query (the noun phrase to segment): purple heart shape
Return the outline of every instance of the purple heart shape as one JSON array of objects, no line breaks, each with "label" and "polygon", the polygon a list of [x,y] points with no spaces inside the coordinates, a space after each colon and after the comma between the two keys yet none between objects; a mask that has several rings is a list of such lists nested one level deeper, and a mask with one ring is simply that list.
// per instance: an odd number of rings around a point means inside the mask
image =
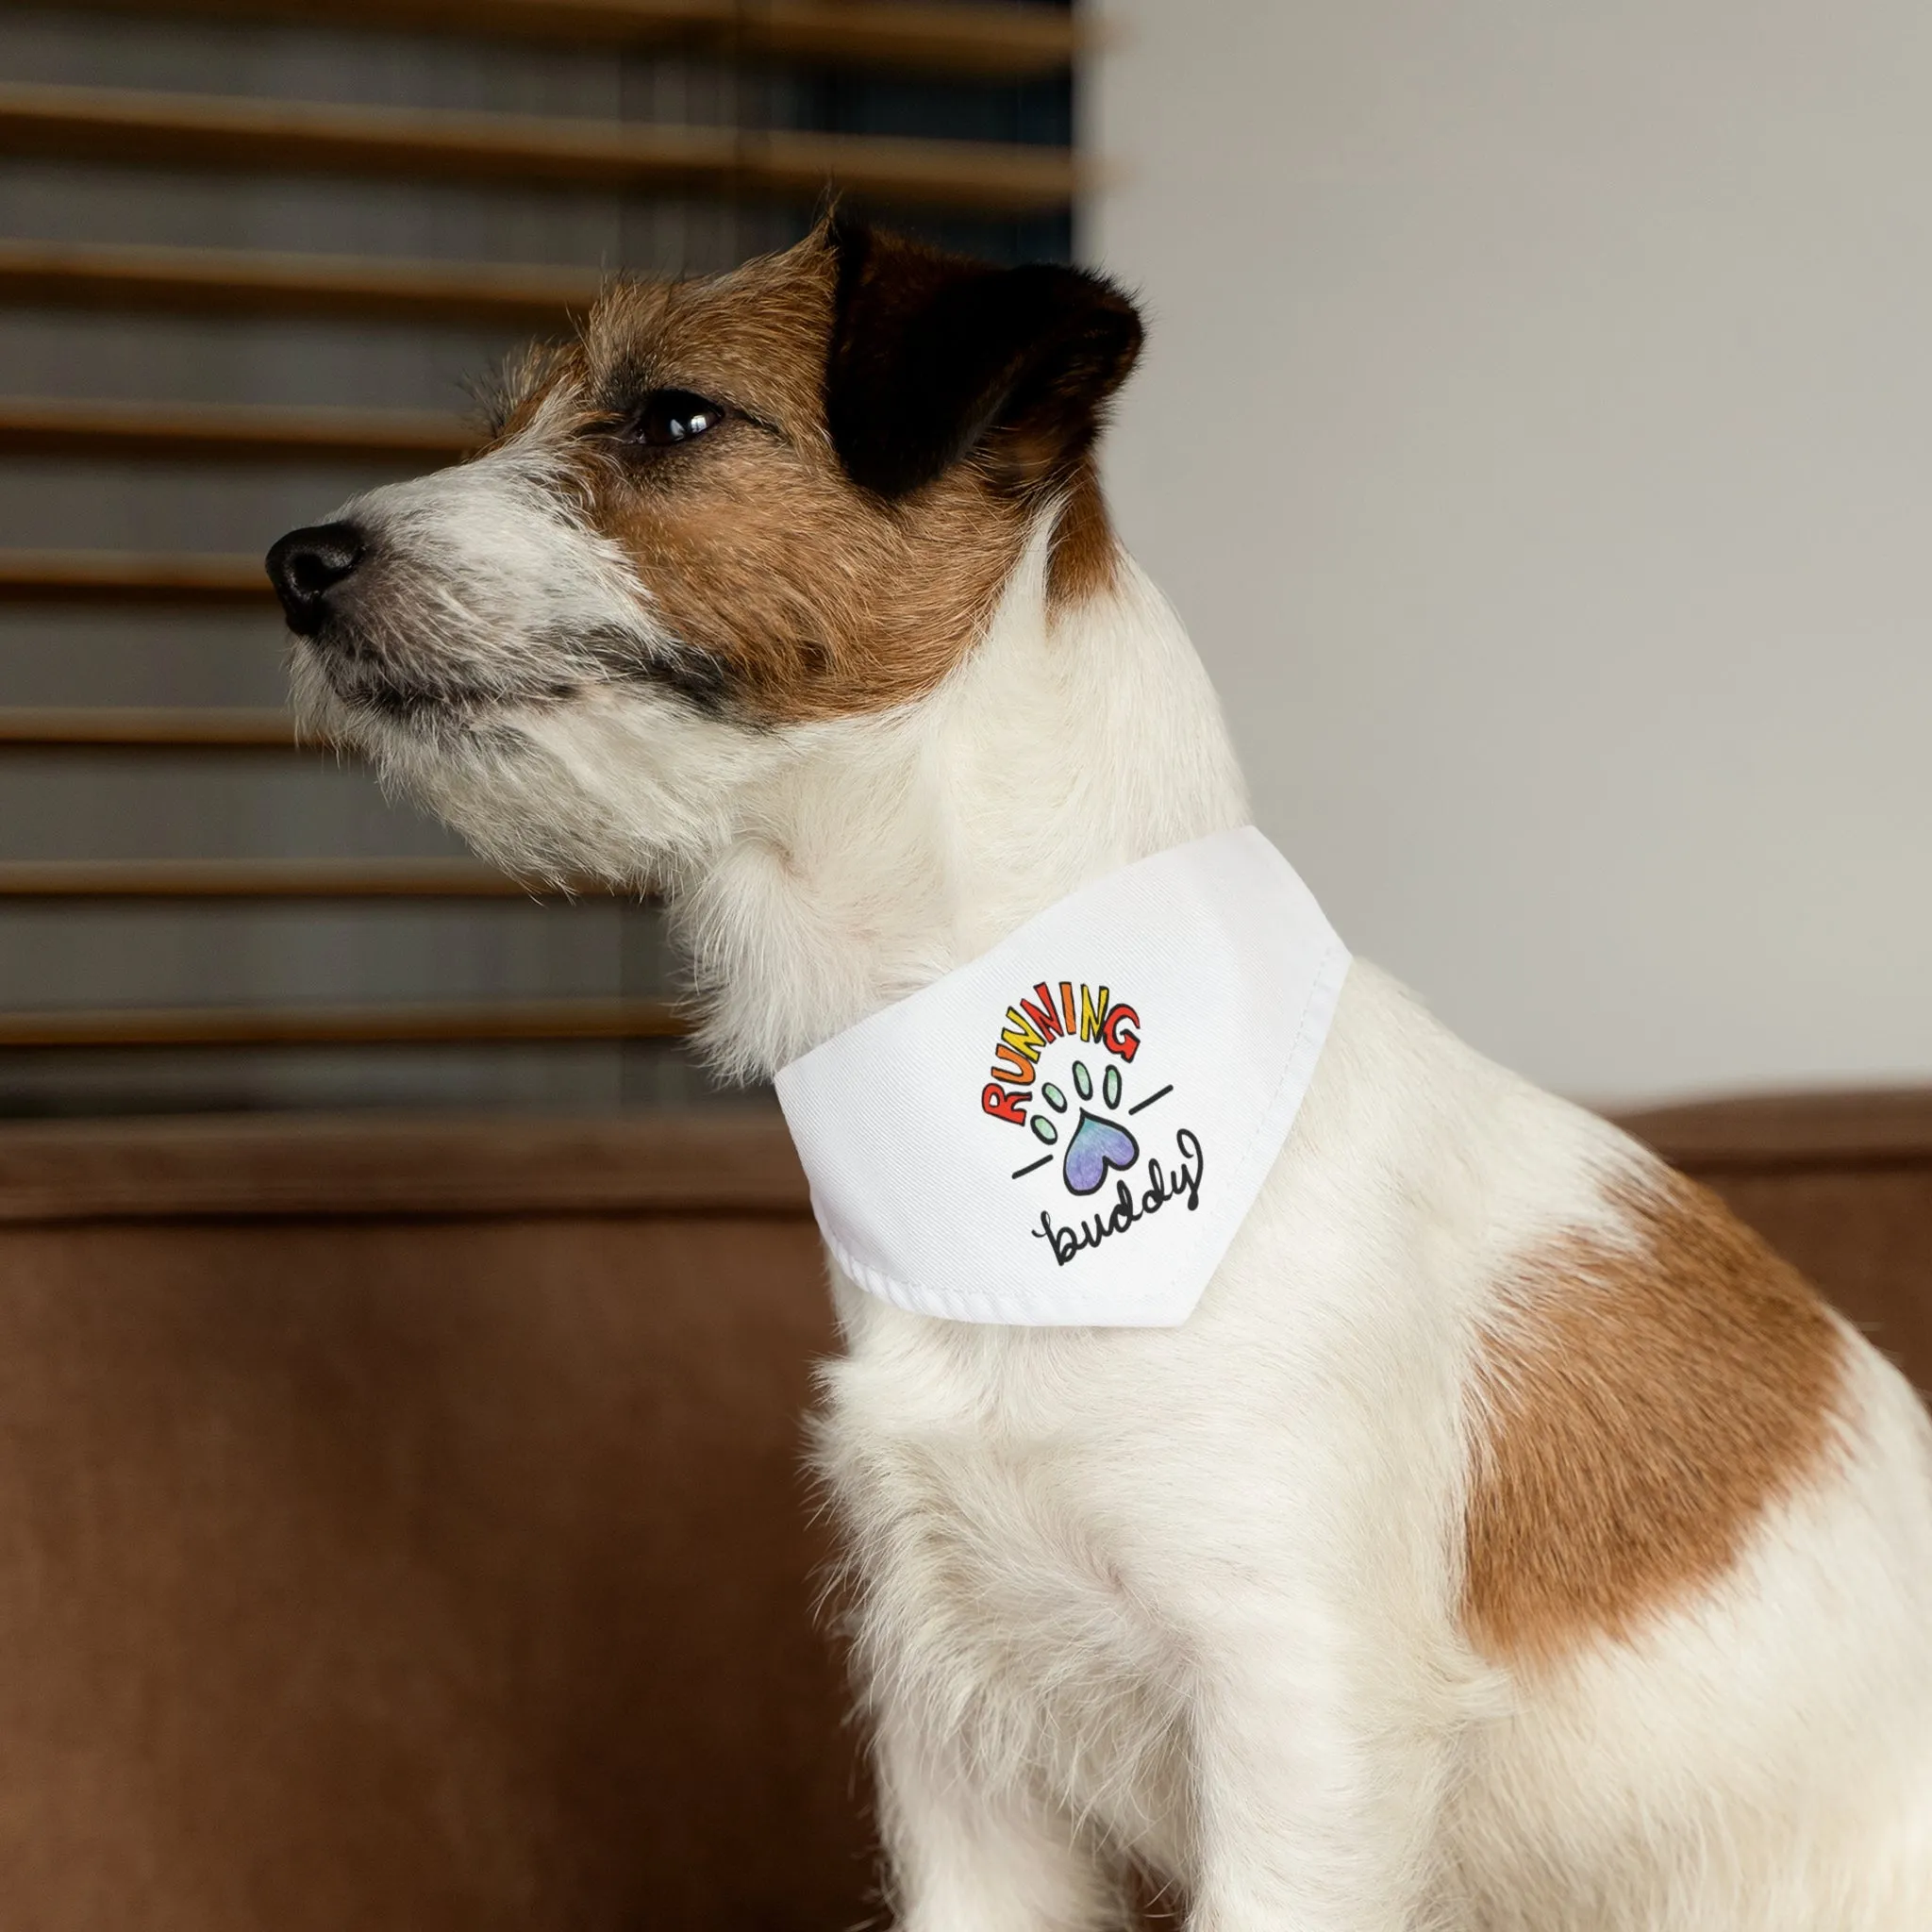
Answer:
[{"label": "purple heart shape", "polygon": [[1091,1195],[1103,1185],[1109,1170],[1127,1171],[1138,1158],[1138,1144],[1132,1135],[1113,1122],[1091,1115],[1083,1109],[1077,1128],[1064,1158],[1063,1178],[1068,1191],[1076,1195]]}]

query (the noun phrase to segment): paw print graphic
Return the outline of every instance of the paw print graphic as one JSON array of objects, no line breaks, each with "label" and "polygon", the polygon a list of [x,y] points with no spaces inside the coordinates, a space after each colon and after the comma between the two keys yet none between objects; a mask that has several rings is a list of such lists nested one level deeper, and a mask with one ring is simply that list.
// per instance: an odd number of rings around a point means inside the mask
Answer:
[{"label": "paw print graphic", "polygon": [[[1133,1135],[1119,1123],[1091,1112],[1083,1105],[1065,1148],[1061,1173],[1068,1191],[1084,1197],[1099,1191],[1110,1172],[1130,1170],[1139,1158],[1139,1145]],[[1051,1112],[1034,1112],[1029,1123],[1035,1135],[1048,1146],[1058,1146],[1062,1140],[1062,1125],[1053,1115],[1066,1116],[1071,1108],[1062,1089],[1049,1081],[1041,1088],[1041,1098]],[[1110,1110],[1119,1108],[1124,1091],[1119,1067],[1107,1066],[1101,1083],[1101,1104]],[[1074,1060],[1071,1072],[1077,1099],[1084,1104],[1095,1098],[1094,1080],[1084,1060]]]}]

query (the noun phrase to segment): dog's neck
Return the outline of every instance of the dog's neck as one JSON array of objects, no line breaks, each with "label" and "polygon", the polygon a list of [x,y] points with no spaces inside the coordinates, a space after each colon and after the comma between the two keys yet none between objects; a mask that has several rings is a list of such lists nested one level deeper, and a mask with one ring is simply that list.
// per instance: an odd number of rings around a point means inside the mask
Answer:
[{"label": "dog's neck", "polygon": [[1110,588],[1063,609],[1048,596],[1044,532],[1016,570],[986,635],[964,665],[936,693],[898,713],[810,728],[795,739],[795,754],[749,791],[729,842],[673,905],[694,962],[708,1049],[726,1072],[755,1078],[984,952],[1027,919],[1086,882],[1145,856],[1248,821],[1244,787],[1213,691],[1175,614],[1137,566],[1122,556]]}]

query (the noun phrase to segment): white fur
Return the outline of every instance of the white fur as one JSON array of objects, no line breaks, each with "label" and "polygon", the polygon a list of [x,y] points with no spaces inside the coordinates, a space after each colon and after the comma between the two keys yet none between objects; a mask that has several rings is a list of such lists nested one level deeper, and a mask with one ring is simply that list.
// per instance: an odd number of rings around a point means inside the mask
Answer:
[{"label": "white fur", "polygon": [[[1905,1383],[1856,1338],[1844,1462],[1775,1512],[1722,1589],[1656,1617],[1634,1644],[1599,1643],[1550,1676],[1516,1676],[1475,1655],[1457,1620],[1474,1339],[1514,1255],[1564,1227],[1614,1224],[1603,1184],[1645,1159],[1613,1129],[1482,1062],[1374,969],[1357,963],[1297,1128],[1198,1311],[1178,1330],[1030,1330],[957,1325],[905,1314],[834,1279],[847,1353],[825,1370],[821,1460],[852,1532],[858,1644],[899,1920],[908,1932],[1067,1932],[1116,1924],[1120,1874],[1129,1858],[1182,1889],[1197,1932],[1916,1932],[1932,1923],[1932,1461],[1926,1424]],[[1130,565],[1113,593],[1049,619],[1042,528],[978,648],[931,698],[881,717],[762,731],[703,716],[660,692],[592,683],[568,703],[502,707],[467,734],[350,713],[311,675],[309,699],[489,851],[513,863],[664,885],[695,961],[711,1049],[734,1070],[760,1074],[974,955],[1086,879],[1248,816],[1214,697],[1173,612]],[[555,568],[589,542],[561,514],[536,527]],[[600,561],[581,580],[648,625],[648,586],[614,591]],[[425,515],[420,500],[376,495],[366,513]]]}]

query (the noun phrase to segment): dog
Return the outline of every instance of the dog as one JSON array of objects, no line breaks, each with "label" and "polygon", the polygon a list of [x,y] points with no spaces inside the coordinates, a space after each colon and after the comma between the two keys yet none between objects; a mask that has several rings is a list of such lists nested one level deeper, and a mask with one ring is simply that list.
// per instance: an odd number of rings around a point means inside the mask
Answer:
[{"label": "dog", "polygon": [[[1915,1932],[1932,1925],[1932,1440],[1903,1377],[1716,1202],[1607,1124],[1483,1061],[1383,973],[1356,961],[1295,1126],[1197,1309],[1173,1328],[996,1327],[907,1314],[832,1273],[845,1354],[825,1368],[817,1452],[846,1529],[891,1903],[905,1932],[1082,1932],[1120,1924],[1135,1883],[1166,1888],[1196,1932]],[[1248,823],[1243,783],[1212,690],[1174,614],[1116,542],[1095,475],[1095,439],[1142,341],[1134,303],[1103,277],[1058,265],[998,269],[941,254],[833,212],[800,245],[708,280],[613,285],[577,339],[522,366],[482,453],[435,475],[374,491],[273,549],[300,712],[520,875],[661,891],[689,953],[704,1045],[729,1074],[758,1077],[982,954],[1043,908],[1125,864]],[[1233,400],[1212,436],[1256,434]]]}]

